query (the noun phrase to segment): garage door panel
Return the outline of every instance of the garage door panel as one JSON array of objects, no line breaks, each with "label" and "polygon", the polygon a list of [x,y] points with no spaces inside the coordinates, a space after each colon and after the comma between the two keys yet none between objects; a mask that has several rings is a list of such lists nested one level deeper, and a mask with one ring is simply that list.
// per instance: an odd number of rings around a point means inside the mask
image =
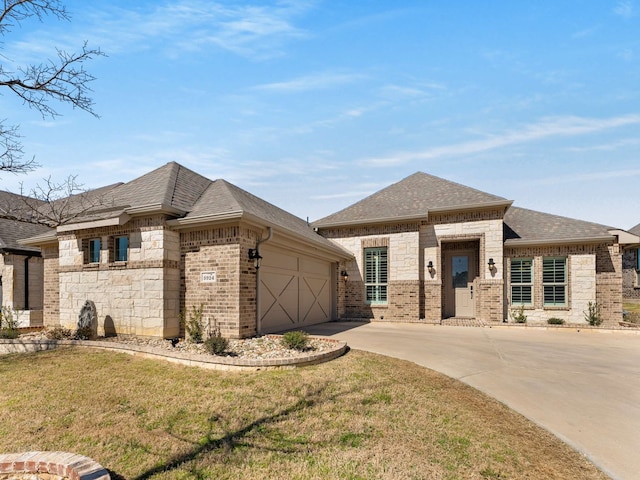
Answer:
[{"label": "garage door panel", "polygon": [[331,320],[332,292],[331,281],[332,263],[308,258],[288,252],[277,251],[273,249],[264,249],[262,265],[260,269],[259,296],[259,313],[261,324],[261,332],[266,333],[301,327]]}]

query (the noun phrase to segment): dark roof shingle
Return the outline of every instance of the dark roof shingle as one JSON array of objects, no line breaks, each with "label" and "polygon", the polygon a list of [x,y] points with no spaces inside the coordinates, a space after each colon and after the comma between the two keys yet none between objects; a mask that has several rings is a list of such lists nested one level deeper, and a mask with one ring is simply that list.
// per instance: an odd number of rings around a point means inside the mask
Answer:
[{"label": "dark roof shingle", "polygon": [[399,219],[415,218],[421,216],[426,218],[430,211],[454,210],[501,204],[508,206],[511,202],[505,198],[490,194],[453,182],[421,172],[417,172],[410,176],[377,192],[362,200],[338,212],[313,222],[314,227],[325,227]]}]

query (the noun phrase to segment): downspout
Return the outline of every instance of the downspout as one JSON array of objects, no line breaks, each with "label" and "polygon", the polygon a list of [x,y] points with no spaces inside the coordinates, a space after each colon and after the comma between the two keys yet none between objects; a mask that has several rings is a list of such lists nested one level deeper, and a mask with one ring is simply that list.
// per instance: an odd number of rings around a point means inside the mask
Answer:
[{"label": "downspout", "polygon": [[[262,334],[262,329],[259,306],[260,304],[259,302],[260,298],[259,294],[260,290],[260,285],[259,262],[260,258],[257,258],[255,267],[256,269],[256,326],[257,334],[260,335]],[[272,227],[268,227],[268,234],[265,239],[261,239],[256,242],[256,251],[259,256],[259,246],[262,244],[272,239],[273,233]]]}]

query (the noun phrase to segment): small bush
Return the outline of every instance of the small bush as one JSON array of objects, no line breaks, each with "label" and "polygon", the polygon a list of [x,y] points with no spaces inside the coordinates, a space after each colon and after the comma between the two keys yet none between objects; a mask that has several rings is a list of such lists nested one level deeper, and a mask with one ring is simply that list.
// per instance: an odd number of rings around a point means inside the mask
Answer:
[{"label": "small bush", "polygon": [[74,338],[81,340],[91,340],[93,337],[93,330],[91,326],[87,324],[87,326],[78,327],[75,332]]},{"label": "small bush", "polygon": [[509,313],[509,314],[511,318],[515,323],[519,323],[521,324],[526,323],[527,319],[527,315],[524,312],[524,305],[520,305],[519,307],[512,309]]},{"label": "small bush", "polygon": [[0,338],[9,339],[14,339],[19,336],[18,323],[14,316],[14,312],[12,308],[6,306],[0,308]]},{"label": "small bush", "polygon": [[547,319],[547,323],[550,325],[564,325],[565,322],[564,319],[554,317]]},{"label": "small bush", "polygon": [[595,302],[589,301],[587,307],[587,311],[583,312],[586,321],[592,326],[598,326],[602,324],[603,320],[601,315],[600,306]]},{"label": "small bush", "polygon": [[194,343],[202,343],[204,339],[203,305],[202,304],[197,308],[193,306],[188,320],[186,321],[184,311],[180,315],[180,321],[182,325],[184,325],[187,341]]},{"label": "small bush", "polygon": [[61,340],[66,339],[70,339],[74,336],[73,332],[69,329],[59,326],[53,327],[55,328],[45,330],[45,334],[48,339]]},{"label": "small bush", "polygon": [[222,337],[220,329],[214,318],[214,324],[212,328],[209,323],[208,334],[208,338],[204,341],[204,345],[207,352],[214,355],[220,355],[224,353],[227,349],[229,345],[229,342],[226,338]]},{"label": "small bush", "polygon": [[308,348],[309,340],[309,334],[303,331],[291,331],[285,333],[282,337],[282,344],[287,348],[302,351],[306,350]]}]

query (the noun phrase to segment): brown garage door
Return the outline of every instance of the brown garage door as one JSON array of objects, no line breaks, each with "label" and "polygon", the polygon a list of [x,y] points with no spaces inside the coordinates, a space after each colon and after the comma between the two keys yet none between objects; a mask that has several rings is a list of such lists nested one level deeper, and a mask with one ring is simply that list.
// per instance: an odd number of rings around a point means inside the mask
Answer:
[{"label": "brown garage door", "polygon": [[332,283],[331,279],[332,263],[289,252],[281,249],[269,248],[265,245],[261,250],[262,260],[259,275],[259,315],[262,333],[270,333],[325,322],[332,319]]}]

